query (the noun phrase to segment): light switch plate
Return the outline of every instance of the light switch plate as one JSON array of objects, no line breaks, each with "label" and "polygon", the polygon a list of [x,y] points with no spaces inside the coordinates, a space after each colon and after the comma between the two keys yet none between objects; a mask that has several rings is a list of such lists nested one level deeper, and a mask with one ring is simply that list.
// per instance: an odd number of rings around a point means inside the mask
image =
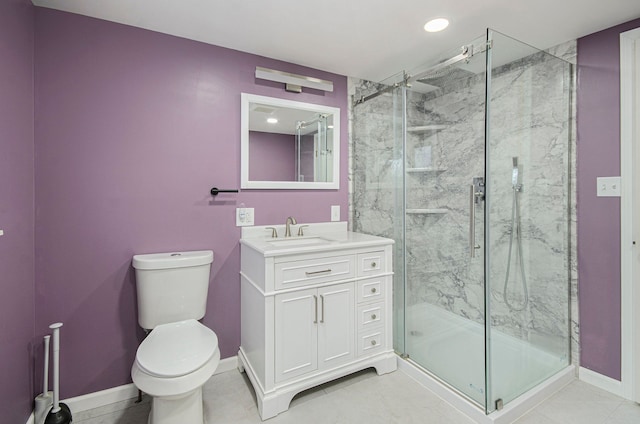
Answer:
[{"label": "light switch plate", "polygon": [[597,197],[621,197],[621,191],[620,187],[621,181],[620,177],[597,177]]},{"label": "light switch plate", "polygon": [[340,221],[340,205],[332,205],[331,208],[331,221],[333,222]]},{"label": "light switch plate", "polygon": [[250,226],[254,225],[254,208],[240,207],[242,208],[236,208],[236,226],[239,227],[246,226]]}]

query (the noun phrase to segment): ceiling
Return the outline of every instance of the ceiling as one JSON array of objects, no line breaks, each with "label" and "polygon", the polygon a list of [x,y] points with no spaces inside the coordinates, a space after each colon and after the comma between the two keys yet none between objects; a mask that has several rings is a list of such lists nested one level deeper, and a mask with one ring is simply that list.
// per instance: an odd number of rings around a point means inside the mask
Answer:
[{"label": "ceiling", "polygon": [[[295,63],[340,74],[380,81],[403,70],[410,70],[429,62],[481,35],[489,27],[539,48],[543,49],[640,17],[640,0],[341,0],[110,0],[32,0],[35,5],[81,14]],[[427,33],[422,28],[425,22],[433,17],[447,17],[452,23],[441,33]]]}]

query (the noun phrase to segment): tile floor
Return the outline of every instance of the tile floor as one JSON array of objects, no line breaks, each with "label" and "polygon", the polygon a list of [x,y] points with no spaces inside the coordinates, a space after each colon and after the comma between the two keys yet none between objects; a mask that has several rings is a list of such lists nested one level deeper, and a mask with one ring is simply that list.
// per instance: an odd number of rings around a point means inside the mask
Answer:
[{"label": "tile floor", "polygon": [[[471,420],[456,410],[434,394],[400,371],[378,377],[373,370],[366,370],[307,391],[295,397],[288,411],[268,421],[267,424],[359,424],[419,423],[448,424],[474,424]],[[576,380],[518,420],[515,424],[640,424],[640,405],[625,400],[582,382]],[[216,375],[204,386],[205,410],[208,424],[256,424],[261,422],[257,412],[254,394],[246,375],[233,371]],[[145,424],[150,405],[147,397],[140,405],[130,400],[74,414],[74,424]]]}]

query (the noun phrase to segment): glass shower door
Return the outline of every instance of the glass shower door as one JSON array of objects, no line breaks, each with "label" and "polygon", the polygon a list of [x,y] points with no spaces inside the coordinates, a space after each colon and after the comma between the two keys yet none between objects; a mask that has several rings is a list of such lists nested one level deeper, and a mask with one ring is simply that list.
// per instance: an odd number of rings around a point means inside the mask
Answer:
[{"label": "glass shower door", "polygon": [[486,199],[486,312],[488,317],[486,339],[487,396],[486,407],[487,413],[499,408],[567,366],[569,361],[569,144],[571,64],[489,29],[490,52],[488,56],[487,100]]},{"label": "glass shower door", "polygon": [[570,140],[572,69],[568,63],[489,29],[486,35],[446,55],[436,64],[380,84],[362,82],[353,107],[353,230],[394,238],[394,346],[399,353],[489,413],[496,410],[569,365],[569,246]]},{"label": "glass shower door", "polygon": [[404,263],[405,259],[404,242],[404,171],[403,152],[404,92],[405,88],[395,84],[403,79],[403,74],[398,74],[379,84],[368,83],[358,89],[354,97],[361,100],[353,103],[352,124],[353,201],[353,230],[394,239],[393,252],[394,275],[393,280],[393,327],[394,347],[398,353],[404,354],[405,317],[404,312],[405,294]]},{"label": "glass shower door", "polygon": [[484,202],[481,193],[485,171],[485,138],[484,134],[486,39],[482,37],[461,49],[450,53],[437,65],[412,73],[419,76],[406,92],[406,147],[405,152],[406,174],[405,239],[406,283],[406,352],[411,360],[480,406],[485,406],[485,356],[484,269]]}]

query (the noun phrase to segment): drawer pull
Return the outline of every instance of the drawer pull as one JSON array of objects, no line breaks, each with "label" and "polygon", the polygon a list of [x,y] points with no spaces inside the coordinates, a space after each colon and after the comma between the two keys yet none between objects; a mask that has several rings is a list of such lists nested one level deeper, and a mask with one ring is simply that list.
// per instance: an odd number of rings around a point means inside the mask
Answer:
[{"label": "drawer pull", "polygon": [[377,290],[375,287],[371,289],[371,293],[376,293],[377,291]]},{"label": "drawer pull", "polygon": [[371,268],[375,268],[377,264],[376,263],[375,261],[371,263]]},{"label": "drawer pull", "polygon": [[372,314],[371,317],[371,319],[375,320],[377,317],[377,315],[376,314]]},{"label": "drawer pull", "polygon": [[332,270],[330,269],[325,269],[327,270],[323,270],[311,272],[305,272],[306,275],[309,276],[317,275],[322,274],[331,273]]},{"label": "drawer pull", "polygon": [[377,344],[376,340],[371,340],[371,345],[374,346]]}]

